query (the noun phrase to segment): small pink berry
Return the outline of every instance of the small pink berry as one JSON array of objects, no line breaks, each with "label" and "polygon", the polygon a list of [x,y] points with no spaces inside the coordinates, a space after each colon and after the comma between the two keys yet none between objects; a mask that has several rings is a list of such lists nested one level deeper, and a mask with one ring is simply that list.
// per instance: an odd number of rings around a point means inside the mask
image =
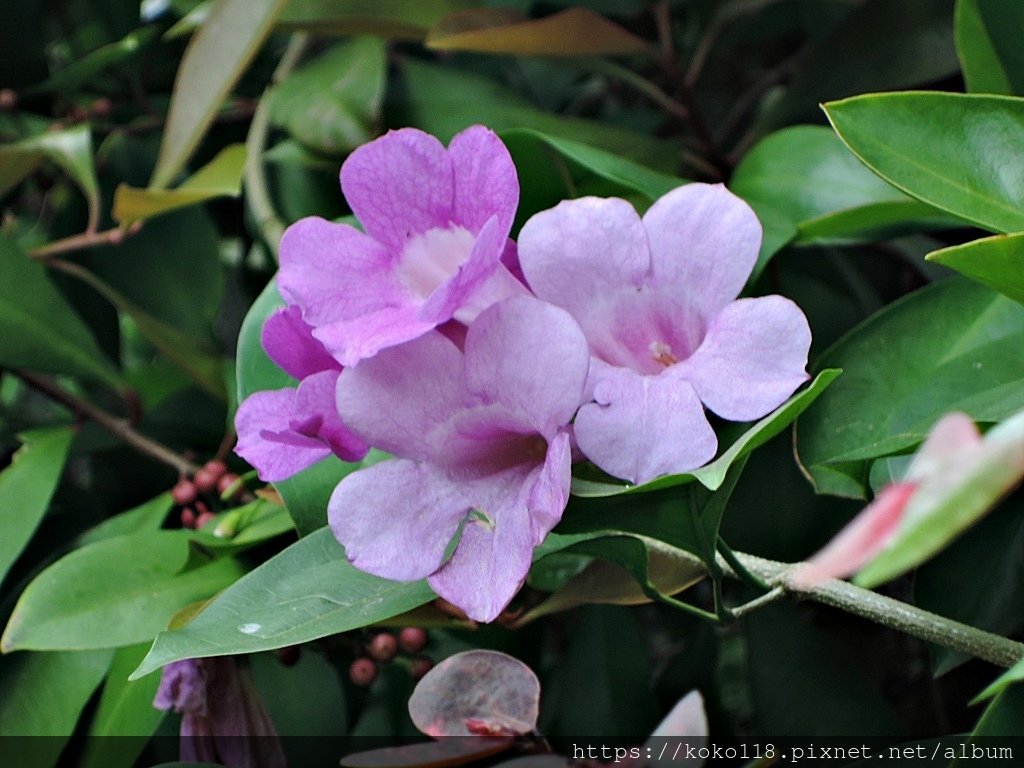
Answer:
[{"label": "small pink berry", "polygon": [[182,479],[172,488],[171,493],[173,501],[180,506],[185,506],[193,503],[197,497],[196,487],[188,479]]},{"label": "small pink berry", "polygon": [[350,679],[353,684],[362,687],[366,687],[372,684],[377,675],[377,667],[372,659],[364,657],[356,659],[350,667],[349,672]]},{"label": "small pink berry", "polygon": [[[230,488],[238,482],[240,478],[237,474],[228,472],[222,475],[217,482],[217,490],[218,494],[223,495]],[[239,483],[234,492],[230,498],[235,498],[243,491],[243,486]]]},{"label": "small pink berry", "polygon": [[374,636],[368,646],[369,655],[378,662],[389,662],[395,657],[398,651],[398,642],[393,634],[385,632]]},{"label": "small pink berry", "polygon": [[400,647],[404,653],[412,655],[419,653],[426,647],[428,640],[427,631],[419,627],[405,627],[400,632],[398,640]]},{"label": "small pink berry", "polygon": [[227,472],[227,467],[224,462],[217,460],[210,460],[201,468],[214,475],[218,479]]},{"label": "small pink berry", "polygon": [[190,508],[184,508],[181,513],[181,521],[183,528],[195,529],[196,517],[195,511]]},{"label": "small pink berry", "polygon": [[197,490],[201,493],[212,493],[216,488],[219,477],[210,472],[204,467],[197,471],[193,479],[194,484]]}]

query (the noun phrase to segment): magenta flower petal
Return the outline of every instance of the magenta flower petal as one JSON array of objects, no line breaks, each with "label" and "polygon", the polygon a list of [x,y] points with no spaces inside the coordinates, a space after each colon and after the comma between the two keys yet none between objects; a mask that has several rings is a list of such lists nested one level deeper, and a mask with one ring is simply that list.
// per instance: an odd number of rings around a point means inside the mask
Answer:
[{"label": "magenta flower petal", "polygon": [[274,363],[291,376],[299,380],[316,373],[327,370],[340,370],[340,364],[331,357],[322,344],[312,337],[312,327],[302,320],[301,312],[297,306],[291,305],[277,311],[268,317],[263,327],[261,337],[263,348]]},{"label": "magenta flower petal", "polygon": [[571,420],[582,399],[589,368],[589,356],[586,339],[575,321],[564,310],[529,297],[519,297],[493,306],[480,316],[469,329],[466,340],[466,380],[468,388],[486,403],[499,405],[511,416],[549,440]]},{"label": "magenta flower petal", "polygon": [[354,366],[361,361],[372,357],[382,350],[413,340],[434,329],[437,323],[421,320],[417,307],[410,305],[382,308],[353,318],[320,325],[314,330],[314,335],[336,359],[346,366]]},{"label": "magenta flower petal", "polygon": [[805,370],[812,335],[805,316],[793,302],[779,295],[738,300],[725,307],[711,322],[701,346],[690,357],[672,367],[672,375],[681,375],[691,383],[702,401],[719,416],[736,421],[747,421],[763,416],[784,402],[794,390],[809,378]]},{"label": "magenta flower petal", "polygon": [[336,405],[336,391],[339,371],[324,371],[305,378],[298,387],[295,400],[293,417],[290,422],[291,428],[301,433],[310,430],[313,422],[318,420],[314,435],[327,445],[334,454],[344,461],[357,461],[362,459],[369,450],[369,445],[362,439],[353,433],[342,421],[337,412]]},{"label": "magenta flower petal", "polygon": [[410,459],[429,460],[444,450],[443,427],[457,410],[465,407],[467,395],[463,381],[463,356],[457,347],[438,332],[431,332],[410,343],[384,350],[378,355],[344,371],[339,379],[336,396],[337,409],[343,422],[357,434],[384,451]]},{"label": "magenta flower petal", "polygon": [[236,412],[235,425],[238,436],[235,452],[258,470],[259,477],[267,483],[286,479],[332,454],[330,447],[314,435],[297,433],[292,427],[296,412],[297,391],[294,387],[278,390],[254,393],[244,400]]},{"label": "magenta flower petal", "polygon": [[515,166],[508,151],[495,133],[480,125],[468,128],[453,138],[448,148],[454,176],[454,197],[452,207],[452,220],[477,234],[493,215],[498,218],[498,229],[507,235],[512,225],[519,199],[519,185]]},{"label": "magenta flower petal", "polygon": [[292,224],[284,233],[280,247],[281,266],[278,281],[279,290],[286,300],[301,307],[303,319],[314,327],[339,320],[355,318],[383,307],[403,306],[412,300],[393,272],[397,256],[375,240],[350,226],[311,217]]},{"label": "magenta flower petal", "polygon": [[595,378],[594,397],[596,402],[581,407],[574,423],[574,433],[580,450],[597,465],[614,476],[640,484],[661,475],[682,473],[701,466],[713,457],[717,449],[717,439],[705,416],[699,398],[688,382],[673,376],[643,376],[629,369],[604,366]]},{"label": "magenta flower petal", "polygon": [[329,523],[335,536],[345,547],[348,559],[360,570],[391,579],[407,581],[421,579],[435,572],[441,564],[447,547],[472,505],[466,498],[463,486],[452,481],[431,465],[402,459],[395,459],[377,464],[349,475],[341,481],[332,495],[328,508]]},{"label": "magenta flower petal", "polygon": [[549,443],[541,471],[535,477],[528,499],[532,533],[534,545],[539,545],[559,521],[568,502],[571,479],[572,447],[569,431],[562,431]]},{"label": "magenta flower petal", "polygon": [[419,130],[407,128],[393,131],[355,150],[344,163],[341,170],[341,184],[347,201],[368,235],[397,252],[403,248],[410,234],[422,233],[437,227],[446,227],[450,223],[454,193],[454,174],[448,152],[436,138]]},{"label": "magenta flower petal", "polygon": [[761,242],[762,229],[756,216],[748,205],[721,185],[692,183],[669,192],[653,204],[642,219],[650,246],[653,282],[663,300],[671,302],[677,319],[692,323],[698,320],[707,322],[740,294],[755,265]]},{"label": "magenta flower petal", "polygon": [[539,468],[519,467],[469,484],[474,509],[463,529],[459,544],[450,560],[427,580],[437,594],[461,608],[472,619],[484,622],[492,621],[502,612],[524,583],[532,558],[534,540],[528,506],[530,493]]}]

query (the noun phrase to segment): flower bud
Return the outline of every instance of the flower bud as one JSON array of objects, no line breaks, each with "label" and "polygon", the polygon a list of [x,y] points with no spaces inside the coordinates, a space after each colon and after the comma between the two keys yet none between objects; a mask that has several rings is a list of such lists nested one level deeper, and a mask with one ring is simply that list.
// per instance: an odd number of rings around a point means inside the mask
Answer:
[{"label": "flower bud", "polygon": [[196,487],[188,479],[182,479],[172,488],[171,493],[174,503],[180,506],[186,506],[193,503],[197,497]]},{"label": "flower bud", "polygon": [[400,647],[403,652],[410,655],[414,655],[419,653],[426,647],[428,640],[427,631],[419,627],[405,627],[400,631],[398,641]]},{"label": "flower bud", "polygon": [[377,667],[372,659],[364,657],[356,659],[351,665],[349,669],[349,676],[352,683],[357,686],[364,687],[371,685],[376,678],[377,674]]},{"label": "flower bud", "polygon": [[393,634],[387,632],[383,632],[374,636],[368,645],[368,651],[370,656],[378,662],[389,662],[394,658],[398,650],[398,642]]}]

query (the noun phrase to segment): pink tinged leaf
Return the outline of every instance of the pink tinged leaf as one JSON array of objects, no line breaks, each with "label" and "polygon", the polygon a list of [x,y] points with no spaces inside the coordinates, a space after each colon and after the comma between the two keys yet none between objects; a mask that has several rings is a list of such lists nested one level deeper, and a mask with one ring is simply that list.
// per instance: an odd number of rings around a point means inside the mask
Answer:
[{"label": "pink tinged leaf", "polygon": [[420,580],[435,572],[443,561],[446,549],[472,507],[461,485],[453,482],[432,466],[403,459],[392,459],[360,470],[345,477],[334,490],[328,505],[328,521],[335,537],[345,548],[348,559],[360,570],[385,578],[402,581]]},{"label": "pink tinged leaf", "polygon": [[476,650],[455,654],[437,665],[420,681],[409,700],[409,712],[414,724],[421,732],[434,737],[471,735],[470,722],[475,728],[514,734],[528,734],[536,728],[539,707],[540,685],[536,676],[526,665],[514,658],[494,651]]},{"label": "pink tinged leaf", "polygon": [[673,315],[689,324],[699,320],[708,322],[739,295],[751,273],[760,247],[762,229],[757,217],[747,204],[720,184],[692,183],[671,191],[655,202],[643,217],[651,254],[652,283],[661,297],[669,298],[675,309]]},{"label": "pink tinged leaf", "polygon": [[347,201],[368,235],[399,253],[410,236],[424,233],[433,228],[445,228],[451,223],[454,194],[454,175],[448,151],[436,138],[416,129],[391,130],[385,135],[356,149],[343,164],[341,171],[341,186]]},{"label": "pink tinged leaf", "polygon": [[448,148],[454,176],[454,194],[452,219],[460,225],[477,234],[492,216],[496,216],[498,229],[507,237],[512,225],[519,199],[519,184],[514,163],[506,147],[494,132],[482,126],[471,126],[454,137]]},{"label": "pink tinged leaf", "polygon": [[[235,417],[235,427],[239,438],[234,451],[259,471],[259,477],[266,482],[276,482],[285,479],[331,455],[331,448],[317,437],[295,431],[297,390],[292,388],[260,392],[249,396],[239,407]],[[319,423],[313,424],[306,421],[309,426],[319,428]]]},{"label": "pink tinged leaf", "polygon": [[342,758],[340,764],[347,768],[450,768],[483,759],[507,750],[513,746],[514,742],[512,738],[476,738],[472,739],[448,739],[404,746],[384,748],[351,754]]},{"label": "pink tinged leaf", "polygon": [[612,475],[636,483],[642,483],[662,475],[686,472],[701,466],[713,457],[717,449],[717,440],[695,392],[687,381],[671,377],[668,372],[659,376],[644,376],[627,369],[604,366],[595,378],[594,395],[595,402],[581,407],[574,423],[574,434],[580,450],[600,468]]},{"label": "pink tinged leaf", "polygon": [[672,367],[670,375],[683,377],[691,383],[703,403],[721,417],[736,421],[750,421],[764,416],[782,403],[809,377],[805,370],[811,341],[811,332],[804,314],[793,302],[779,295],[733,301],[714,317],[699,348],[687,359]]},{"label": "pink tinged leaf", "polygon": [[856,572],[887,546],[899,528],[908,504],[918,489],[918,482],[901,482],[888,485],[878,494],[874,501],[861,512],[818,553],[795,571],[792,577],[794,583],[806,588],[834,578],[844,578]]},{"label": "pink tinged leaf", "polygon": [[585,337],[573,318],[563,310],[530,297],[518,297],[493,306],[480,315],[467,334],[465,350],[467,387],[485,403],[501,405],[513,418],[551,440],[558,431],[571,421],[582,400],[589,368],[589,354]]},{"label": "pink tinged leaf", "polygon": [[954,412],[942,417],[932,428],[925,441],[915,455],[907,471],[906,480],[920,481],[945,473],[960,464],[966,452],[976,449],[982,443],[982,437],[974,421],[964,413]]},{"label": "pink tinged leaf", "polygon": [[312,337],[312,327],[302,320],[299,306],[291,305],[275,312],[264,323],[261,336],[262,345],[267,354],[277,366],[296,379],[301,380],[313,374],[328,370],[338,371],[341,367],[339,363],[331,357],[321,343]]}]

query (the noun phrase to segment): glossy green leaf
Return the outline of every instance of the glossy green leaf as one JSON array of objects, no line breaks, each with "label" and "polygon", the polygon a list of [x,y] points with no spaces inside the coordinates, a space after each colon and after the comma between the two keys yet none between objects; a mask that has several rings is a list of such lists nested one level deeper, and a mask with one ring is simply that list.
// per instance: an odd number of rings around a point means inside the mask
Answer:
[{"label": "glossy green leaf", "polygon": [[1024,94],[1024,55],[1019,44],[1019,34],[1024,25],[1024,7],[1016,0],[957,0],[955,20],[955,41],[965,81],[970,92],[997,94]]},{"label": "glossy green leaf", "polygon": [[0,583],[31,538],[47,510],[62,473],[74,435],[72,428],[55,428],[31,432],[22,436],[22,446],[13,456],[11,464],[0,472],[0,528],[3,532],[0,542]]},{"label": "glossy green leaf", "polygon": [[980,446],[963,455],[961,474],[954,474],[958,470],[950,470],[949,476],[926,479],[910,499],[902,515],[900,523],[891,540],[855,577],[855,583],[870,588],[889,581],[919,565],[947,545],[992,508],[997,502],[1024,479],[1024,410],[989,430]]},{"label": "glossy green leaf", "polygon": [[160,151],[150,187],[165,188],[184,167],[224,100],[268,35],[287,0],[217,0],[203,25],[191,40],[179,67]]},{"label": "glossy green leaf", "polygon": [[249,309],[240,329],[236,357],[237,398],[240,402],[253,393],[266,390],[278,389],[297,385],[296,381],[273,363],[264,351],[261,341],[262,328],[265,321],[275,310],[286,306],[276,287],[276,280],[271,280]]},{"label": "glossy green leaf", "polygon": [[119,649],[115,652],[111,666],[101,693],[96,712],[89,725],[89,734],[79,764],[79,768],[105,768],[133,765],[166,714],[152,705],[161,678],[154,676],[131,682],[127,678],[146,654],[148,643]]},{"label": "glossy green leaf", "polygon": [[975,702],[990,698],[1002,692],[1012,685],[1024,683],[1024,657],[1018,663],[1006,671],[990,685],[980,694],[976,697]]},{"label": "glossy green leaf", "polygon": [[189,622],[179,629],[158,635],[149,654],[133,675],[135,679],[175,660],[251,652],[279,648],[362,627],[412,609],[433,599],[435,595],[424,582],[405,583],[390,581],[359,571],[346,560],[344,551],[329,529],[323,528],[285,549],[220,594]]},{"label": "glossy green leaf", "polygon": [[142,531],[159,529],[173,507],[174,503],[169,492],[160,495],[136,507],[109,518],[83,534],[78,541],[79,546]]},{"label": "glossy green leaf", "polygon": [[955,277],[928,287],[897,301],[861,324],[821,356],[817,365],[843,368],[844,374],[797,423],[797,454],[818,492],[861,498],[867,483],[870,459],[906,452],[918,444],[942,413],[961,409],[978,422],[994,423],[1024,407],[1024,393],[1018,383],[1024,376],[1024,358],[1018,353],[1024,343],[1024,307],[984,287]]},{"label": "glossy green leaf", "polygon": [[62,169],[82,191],[86,198],[89,208],[90,224],[95,225],[99,216],[99,189],[94,165],[91,132],[88,125],[82,124],[70,128],[46,132],[23,140],[18,143],[0,146],[0,197],[33,171],[42,160],[47,159]]},{"label": "glossy green leaf", "polygon": [[25,91],[28,96],[54,91],[70,92],[91,81],[96,75],[113,66],[126,63],[139,54],[156,37],[157,27],[149,26],[132,31],[120,40],[101,46],[56,72],[43,82]]},{"label": "glossy green leaf", "polygon": [[209,597],[238,579],[244,572],[240,564],[228,557],[216,559],[186,570],[191,547],[187,531],[144,531],[95,543],[69,553],[38,575],[22,593],[0,643],[5,652],[21,649],[42,650],[78,650],[125,646],[149,640],[164,628],[171,617],[184,606]]},{"label": "glossy green leaf", "polygon": [[921,92],[866,95],[827,104],[823,106],[834,128],[850,149],[869,167],[893,185],[923,201],[994,232],[1024,231],[1024,155],[1019,151],[1024,139],[1024,100],[995,96]]},{"label": "glossy green leaf", "polygon": [[675,168],[677,151],[669,142],[595,121],[554,115],[532,106],[516,93],[494,81],[475,73],[408,58],[404,60],[399,75],[404,91],[404,98],[393,106],[390,122],[417,126],[447,142],[457,133],[472,124],[482,123],[499,132],[513,128],[529,128],[551,136],[561,137],[602,149],[613,154],[626,157],[654,168]]},{"label": "glossy green leaf", "polygon": [[51,768],[74,730],[80,714],[106,674],[112,658],[112,651],[88,651],[84,652],[38,653],[21,653],[0,659],[0,737],[28,736],[48,737],[21,741],[22,750],[16,768]]},{"label": "glossy green leaf", "polygon": [[437,23],[426,36],[425,47],[437,50],[511,54],[525,56],[555,56],[559,57],[617,55],[641,55],[650,51],[649,44],[620,26],[585,8],[572,8],[538,19],[530,19],[507,8],[480,8],[449,16]]},{"label": "glossy green leaf", "polygon": [[[847,149],[833,131],[823,126],[802,125],[784,129],[765,138],[748,153],[737,167],[730,184],[731,189],[750,204],[766,226],[781,227],[804,242],[820,240],[841,241],[868,238],[890,230],[894,225],[919,223],[937,219],[943,224],[952,225],[950,217],[906,196],[863,166]],[[784,244],[782,235],[767,231],[755,271],[756,275],[774,252]]]},{"label": "glossy green leaf", "polygon": [[294,524],[286,509],[278,505],[261,499],[257,500],[217,515],[210,524],[192,534],[192,540],[199,546],[206,550],[217,553],[236,551],[250,547],[289,532],[294,532]]},{"label": "glossy green leaf", "polygon": [[221,196],[237,197],[241,192],[241,182],[247,150],[243,144],[233,144],[224,149],[206,165],[174,189],[142,189],[123,184],[119,185],[115,193],[112,215],[115,220],[124,225],[150,218],[184,207],[190,206]]},{"label": "glossy green leaf", "polygon": [[773,412],[756,423],[745,432],[724,452],[716,459],[705,466],[691,472],[657,478],[644,484],[632,486],[614,482],[597,481],[579,477],[573,478],[571,489],[573,495],[588,498],[606,497],[627,493],[654,491],[697,481],[710,490],[716,490],[721,486],[731,466],[780,433],[814,402],[841,373],[839,369],[827,369],[821,371],[808,387],[795,395]]},{"label": "glossy green leaf", "polygon": [[999,235],[935,251],[925,256],[928,260],[947,266],[1002,293],[1019,302],[1024,303],[1024,232],[1010,235]]},{"label": "glossy green leaf", "polygon": [[280,19],[280,24],[287,28],[309,31],[318,34],[351,35],[373,35],[386,38],[420,40],[425,37],[429,28],[450,13],[473,8],[481,4],[473,0],[390,0],[386,3],[372,0],[290,0]]},{"label": "glossy green leaf", "polygon": [[271,119],[304,145],[323,154],[342,155],[375,137],[379,131],[380,113],[386,82],[387,66],[385,44],[378,38],[364,37],[337,44],[292,74],[272,91]]},{"label": "glossy green leaf", "polygon": [[0,235],[0,337],[4,340],[0,348],[0,365],[53,373],[64,373],[89,377],[119,389],[123,387],[123,379],[118,371],[99,349],[90,332],[64,298],[51,283],[41,265],[32,260],[11,241]]}]

